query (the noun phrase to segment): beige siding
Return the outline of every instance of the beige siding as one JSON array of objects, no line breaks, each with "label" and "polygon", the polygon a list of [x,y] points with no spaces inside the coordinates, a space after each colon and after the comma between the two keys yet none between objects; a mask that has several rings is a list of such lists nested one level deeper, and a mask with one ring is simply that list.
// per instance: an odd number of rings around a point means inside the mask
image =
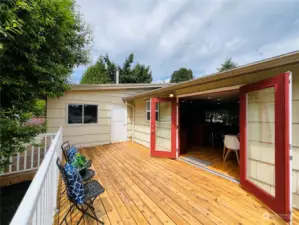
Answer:
[{"label": "beige siding", "polygon": [[295,71],[293,71],[293,84],[292,95],[293,99],[292,104],[293,104],[292,119],[293,124],[292,129],[292,144],[293,154],[292,169],[293,167],[292,174],[292,182],[293,202],[293,206],[299,209],[299,70]]},{"label": "beige siding", "polygon": [[134,141],[147,147],[150,147],[150,122],[146,120],[146,100],[144,99],[139,99],[135,101],[134,100],[135,110],[135,124]]},{"label": "beige siding", "polygon": [[129,106],[127,108],[127,132],[128,140],[132,140],[133,123],[133,108]]},{"label": "beige siding", "polygon": [[[111,104],[125,104],[121,98],[150,90],[148,89],[131,89],[129,90],[113,90],[81,91],[72,91],[66,92],[61,98],[50,98],[47,102],[47,118],[48,132],[56,132],[60,126],[63,126],[63,139],[64,141],[68,140],[70,143],[79,146],[92,146],[110,143],[111,129],[110,121],[111,115]],[[94,104],[98,105],[98,122],[95,124],[67,124],[67,108],[68,104]],[[131,107],[128,107],[128,139],[130,139],[132,135],[132,111]]]},{"label": "beige siding", "polygon": [[[159,121],[156,122],[156,146],[157,150],[166,151],[170,151],[171,147],[170,132],[170,128],[171,112],[169,103],[161,103],[159,109]],[[149,148],[150,144],[150,121],[146,121],[146,99],[139,99],[134,101],[135,109],[135,129],[134,138],[135,142],[143,145]]]},{"label": "beige siding", "polygon": [[248,141],[247,145],[248,149],[248,156],[247,161],[248,163],[247,178],[258,186],[266,191],[270,194],[275,195],[275,164],[274,166],[275,158],[275,131],[274,127],[275,123],[275,109],[274,111],[275,98],[274,87],[251,92],[247,96],[248,105],[247,126],[247,134]]}]

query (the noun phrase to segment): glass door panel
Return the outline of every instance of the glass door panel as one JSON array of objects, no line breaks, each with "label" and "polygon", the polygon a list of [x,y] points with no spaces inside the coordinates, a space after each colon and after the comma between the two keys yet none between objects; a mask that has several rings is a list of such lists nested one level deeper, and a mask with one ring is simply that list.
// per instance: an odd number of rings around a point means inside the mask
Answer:
[{"label": "glass door panel", "polygon": [[151,101],[151,155],[153,156],[175,158],[176,156],[176,107],[174,99],[162,98],[152,98]]},{"label": "glass door panel", "polygon": [[247,109],[248,113],[247,120],[247,166],[248,164],[247,173],[247,179],[271,195],[275,197],[275,106],[275,91],[273,86],[265,89],[249,92],[247,95]]},{"label": "glass door panel", "polygon": [[290,194],[290,181],[291,177],[290,168],[290,142],[291,122],[290,113],[291,109],[290,92],[290,73],[284,73],[277,76],[252,84],[241,87],[240,92],[240,156],[241,160],[240,165],[240,182],[243,187],[262,201],[286,221],[289,222],[291,217]]}]

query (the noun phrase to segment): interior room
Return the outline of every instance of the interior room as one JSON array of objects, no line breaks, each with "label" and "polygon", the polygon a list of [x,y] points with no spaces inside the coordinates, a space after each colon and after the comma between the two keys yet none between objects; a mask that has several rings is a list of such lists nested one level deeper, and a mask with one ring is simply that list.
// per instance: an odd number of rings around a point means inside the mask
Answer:
[{"label": "interior room", "polygon": [[231,91],[220,92],[180,98],[179,107],[180,139],[180,158],[188,162],[208,169],[232,179],[239,180],[239,106],[239,90],[229,90]]}]

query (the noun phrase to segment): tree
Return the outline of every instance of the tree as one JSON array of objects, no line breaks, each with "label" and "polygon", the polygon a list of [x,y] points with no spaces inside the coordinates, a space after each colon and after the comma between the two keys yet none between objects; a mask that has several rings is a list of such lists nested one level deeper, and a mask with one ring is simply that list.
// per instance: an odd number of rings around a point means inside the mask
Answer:
[{"label": "tree", "polygon": [[115,83],[115,77],[116,69],[120,70],[120,78],[119,76],[120,83],[150,83],[152,80],[152,76],[151,72],[150,67],[142,64],[137,63],[133,68],[132,66],[134,59],[134,55],[130,54],[125,60],[122,67],[117,65],[111,61],[108,55],[104,56],[100,56],[96,63],[88,68],[82,77],[80,84],[96,84]]},{"label": "tree", "polygon": [[234,62],[234,60],[233,62],[231,58],[229,58],[225,60],[224,63],[222,63],[220,68],[217,68],[218,71],[221,72],[229,70],[237,67],[237,63]]},{"label": "tree", "polygon": [[46,99],[47,96],[52,97],[61,96],[68,87],[68,80],[74,66],[81,64],[87,63],[89,59],[89,52],[87,47],[91,40],[89,29],[83,22],[78,12],[75,8],[75,0],[45,0],[41,1],[37,0],[5,0],[0,2],[0,60],[1,82],[0,137],[0,143],[1,147],[0,156],[0,168],[9,163],[8,158],[18,152],[24,151],[27,143],[31,142],[36,135],[44,131],[44,128],[36,126],[24,126],[24,123],[35,113],[37,105],[38,99]]},{"label": "tree", "polygon": [[129,56],[125,61],[122,68],[120,68],[120,82],[123,83],[148,83],[152,82],[152,76],[151,71],[149,66],[146,66],[142,64],[137,63],[133,68],[131,68],[134,60],[134,54],[131,53]]},{"label": "tree", "polygon": [[101,56],[94,65],[93,65],[89,67],[88,68],[82,77],[80,83],[83,84],[94,84],[101,83],[99,84],[111,83],[113,79],[115,68],[114,66],[110,65],[110,67],[106,64],[107,58],[105,60],[105,58]]},{"label": "tree", "polygon": [[177,83],[190,80],[194,78],[193,73],[191,69],[181,68],[180,69],[175,71],[172,73],[170,82],[173,83]]}]

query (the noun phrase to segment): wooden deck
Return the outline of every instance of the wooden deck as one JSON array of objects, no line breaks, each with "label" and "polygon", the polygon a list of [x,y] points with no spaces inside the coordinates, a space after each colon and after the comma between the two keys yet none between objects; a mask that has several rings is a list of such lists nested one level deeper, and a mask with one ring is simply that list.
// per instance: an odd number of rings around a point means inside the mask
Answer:
[{"label": "wooden deck", "polygon": [[192,156],[208,162],[209,162],[213,163],[211,165],[207,166],[207,168],[237,180],[240,180],[240,168],[237,161],[235,153],[231,153],[225,163],[223,160],[223,151],[222,149],[218,149],[199,147],[195,147],[197,148],[193,148],[188,152],[180,156],[182,158],[190,156]]},{"label": "wooden deck", "polygon": [[[239,185],[202,170],[179,160],[174,160],[150,157],[147,148],[136,144],[126,142],[122,143],[95,147],[82,150],[83,154],[93,160],[93,167],[96,171],[95,178],[105,187],[106,191],[96,200],[94,205],[99,218],[107,224],[205,224],[285,224],[279,217],[274,214],[265,206],[254,197],[242,189]],[[69,207],[69,203],[65,195],[60,197],[60,211],[56,219],[56,225],[65,214]],[[80,216],[79,212],[75,210],[68,218],[69,224],[75,224]],[[294,219],[294,224],[299,223],[299,214],[297,210]],[[85,224],[97,224],[86,217]]]}]

